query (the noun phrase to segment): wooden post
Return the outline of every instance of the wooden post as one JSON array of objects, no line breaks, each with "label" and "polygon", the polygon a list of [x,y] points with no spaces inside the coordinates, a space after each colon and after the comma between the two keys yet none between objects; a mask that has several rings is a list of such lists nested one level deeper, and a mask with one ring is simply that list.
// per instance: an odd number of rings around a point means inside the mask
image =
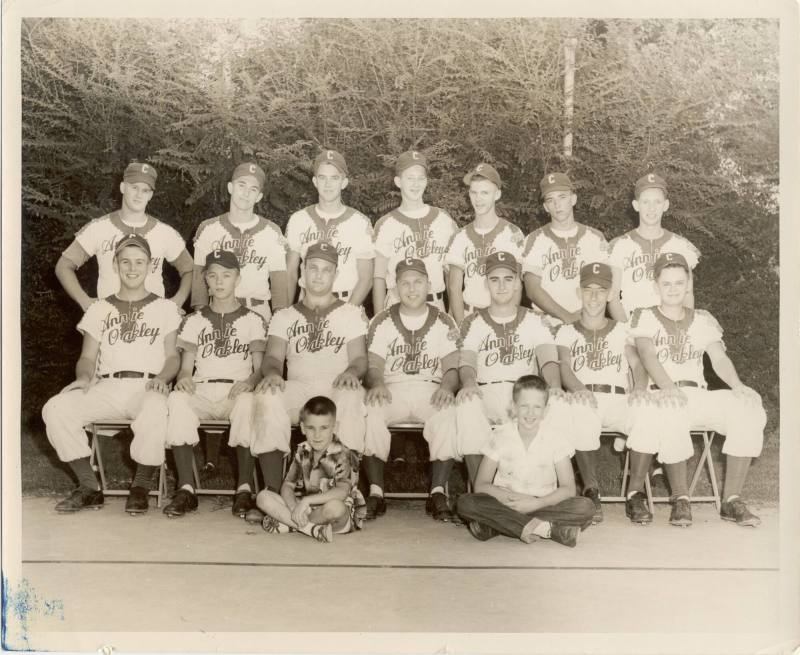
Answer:
[{"label": "wooden post", "polygon": [[572,157],[573,141],[573,135],[574,89],[575,55],[577,44],[577,37],[568,37],[564,45],[565,62],[564,77],[564,110],[565,128],[563,145],[564,157]]}]

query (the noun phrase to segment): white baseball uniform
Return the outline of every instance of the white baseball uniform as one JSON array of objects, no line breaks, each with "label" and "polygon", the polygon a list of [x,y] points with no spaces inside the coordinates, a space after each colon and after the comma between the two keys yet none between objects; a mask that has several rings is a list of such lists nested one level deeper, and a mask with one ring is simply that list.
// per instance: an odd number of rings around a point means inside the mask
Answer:
[{"label": "white baseball uniform", "polygon": [[459,333],[453,319],[438,308],[428,305],[426,313],[418,317],[403,316],[402,307],[398,302],[374,317],[371,322],[367,339],[370,362],[381,364],[385,383],[391,395],[391,402],[381,406],[368,406],[364,453],[387,462],[390,450],[391,436],[387,426],[402,422],[424,423],[424,436],[429,445],[430,461],[456,458],[456,419],[453,405],[437,411],[431,403],[431,397],[439,387],[444,373],[459,366],[458,342]]},{"label": "white baseball uniform", "polygon": [[290,250],[301,255],[301,274],[298,286],[305,289],[305,283],[302,271],[306,253],[309,246],[322,241],[327,241],[336,247],[338,254],[337,274],[332,291],[344,299],[352,292],[358,282],[357,259],[374,259],[372,224],[368,218],[353,208],[348,207],[338,216],[323,216],[315,204],[293,213],[287,222],[286,237]]},{"label": "white baseball uniform", "polygon": [[288,373],[284,391],[255,393],[254,436],[252,451],[254,455],[277,450],[289,453],[291,425],[298,422],[300,410],[307,400],[317,395],[330,397],[337,405],[336,435],[350,449],[360,453],[364,451],[365,418],[364,390],[334,389],[332,381],[348,367],[347,344],[354,339],[367,336],[368,322],[364,309],[336,299],[328,308],[314,311],[301,302],[278,311],[273,317],[268,330],[268,339],[275,338],[285,341],[287,345],[286,357]]},{"label": "white baseball uniform", "polygon": [[[474,366],[482,398],[472,398],[456,407],[458,455],[481,454],[490,437],[492,424],[508,422],[514,382],[523,375],[539,373],[535,350],[537,346],[552,345],[555,358],[555,344],[552,333],[544,316],[530,309],[519,307],[516,314],[504,322],[491,316],[488,309],[479,309],[465,318],[461,326],[462,340],[460,366]],[[556,427],[553,420],[563,421],[562,412],[549,411],[547,427]]]},{"label": "white baseball uniform", "polygon": [[569,350],[572,373],[594,394],[598,408],[576,404],[570,406],[572,426],[569,432],[575,449],[583,451],[596,450],[600,445],[600,435],[603,429],[620,432],[628,435],[635,412],[628,405],[627,391],[629,367],[625,352],[625,347],[628,337],[627,325],[609,319],[606,326],[599,330],[588,329],[579,322],[563,324],[558,328],[555,339],[556,345]]},{"label": "white baseball uniform", "polygon": [[[147,380],[161,371],[165,362],[165,338],[178,329],[181,321],[178,309],[175,304],[152,293],[142,300],[130,302],[111,296],[92,303],[77,326],[78,330],[100,343],[96,374],[100,378],[87,390],[74,390],[54,396],[45,405],[42,411],[48,438],[63,462],[91,456],[84,425],[102,419],[132,419],[133,441],[131,445],[131,456],[137,463],[158,466],[163,462],[167,427],[167,398],[158,392],[145,390]],[[142,377],[113,377],[122,373],[141,372]]]},{"label": "white baseball uniform", "polygon": [[266,327],[262,316],[242,306],[227,314],[216,313],[207,305],[185,318],[179,330],[177,344],[180,350],[195,353],[195,370],[193,378],[196,385],[195,392],[173,391],[168,400],[169,411],[167,441],[170,446],[193,445],[199,442],[198,427],[202,419],[231,419],[229,445],[250,447],[252,443],[251,419],[253,408],[253,393],[240,393],[232,401],[227,395],[235,382],[245,380],[253,374],[252,352],[264,352],[266,345]]},{"label": "white baseball uniform", "polygon": [[660,305],[660,298],[654,284],[654,274],[653,267],[656,260],[662,252],[673,252],[683,255],[691,269],[695,268],[699,260],[700,252],[693,244],[683,237],[665,230],[659,239],[649,240],[644,238],[634,229],[612,240],[609,246],[608,264],[621,270],[621,301],[625,310],[629,314],[637,308]]},{"label": "white baseball uniform", "polygon": [[658,432],[632,431],[628,441],[630,447],[641,452],[654,452],[657,446],[660,460],[665,463],[674,463],[692,457],[693,451],[689,429],[709,428],[726,435],[722,453],[736,456],[757,457],[761,452],[766,416],[763,405],[743,402],[729,390],[708,391],[703,372],[703,354],[709,345],[722,341],[723,330],[710,313],[704,310],[685,309],[685,317],[678,322],[668,318],[656,307],[635,309],[630,321],[630,333],[635,338],[648,338],[653,342],[659,361],[670,378],[687,395],[688,403],[684,409],[661,409]]},{"label": "white baseball uniform", "polygon": [[150,292],[162,297],[165,293],[163,278],[163,263],[166,258],[181,274],[193,271],[191,259],[185,251],[185,244],[179,233],[172,227],[148,215],[141,225],[131,225],[124,223],[118,210],[89,222],[78,231],[73,241],[62,254],[79,268],[92,256],[96,256],[98,265],[97,298],[106,298],[118,292],[120,288],[119,276],[114,270],[113,265],[116,243],[124,236],[136,234],[145,238],[151,249],[151,267],[145,281],[145,288]]},{"label": "white baseball uniform", "polygon": [[577,224],[569,231],[561,233],[548,224],[530,233],[525,242],[522,258],[523,273],[533,273],[541,278],[541,287],[560,305],[569,312],[575,312],[581,310],[581,300],[576,291],[579,287],[581,267],[587,263],[598,262],[606,263],[608,256],[608,245],[605,238],[598,230],[582,224]]},{"label": "white baseball uniform", "polygon": [[457,231],[453,236],[447,248],[445,256],[445,265],[456,266],[464,271],[464,288],[463,297],[465,309],[486,308],[490,303],[490,295],[485,283],[485,258],[496,251],[505,251],[511,253],[519,260],[521,256],[524,236],[521,230],[515,225],[501,218],[494,228],[484,233],[478,231],[473,222]]},{"label": "white baseball uniform", "polygon": [[458,228],[455,222],[444,210],[426,205],[418,215],[403,214],[398,208],[381,217],[376,223],[374,231],[374,247],[376,255],[381,255],[386,261],[386,271],[378,271],[376,266],[375,277],[385,276],[387,291],[385,308],[400,301],[396,290],[396,265],[405,258],[417,258],[424,262],[434,298],[428,300],[444,311],[443,294],[446,288],[444,265],[445,251],[451,238]]},{"label": "white baseball uniform", "polygon": [[203,221],[199,226],[194,238],[194,265],[204,267],[208,253],[217,250],[232,251],[239,261],[241,278],[235,293],[238,298],[268,321],[271,315],[269,304],[271,297],[269,274],[276,271],[286,271],[286,255],[288,251],[288,244],[277,225],[268,219],[255,215],[252,221],[245,225],[233,225],[227,212],[219,216]]}]

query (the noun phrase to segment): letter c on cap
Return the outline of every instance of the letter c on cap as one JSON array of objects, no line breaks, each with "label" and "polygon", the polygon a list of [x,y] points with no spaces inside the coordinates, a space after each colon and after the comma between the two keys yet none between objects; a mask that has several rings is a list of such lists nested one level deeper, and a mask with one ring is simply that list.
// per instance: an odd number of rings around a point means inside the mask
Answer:
[{"label": "letter c on cap", "polygon": [[652,174],[648,174],[647,178],[648,182],[652,183],[655,181],[654,174],[650,173]]},{"label": "letter c on cap", "polygon": [[320,249],[324,251],[326,251],[328,246],[324,243],[321,243],[320,245]]},{"label": "letter c on cap", "polygon": [[483,164],[479,164],[476,168],[476,172],[481,172],[483,168]]},{"label": "letter c on cap", "polygon": [[549,184],[553,184],[555,183],[555,179],[553,174],[549,174],[547,179]]},{"label": "letter c on cap", "polygon": [[326,158],[329,160],[333,159],[333,151],[329,150],[327,151],[326,152]]},{"label": "letter c on cap", "polygon": [[406,258],[405,263],[408,267],[409,266],[413,265],[413,259],[409,258]]},{"label": "letter c on cap", "polygon": [[221,256],[221,250],[219,249],[215,249],[213,252],[213,256],[215,259],[219,259]]},{"label": "letter c on cap", "polygon": [[249,167],[249,172],[255,174],[256,170],[255,166],[254,164],[250,164]]},{"label": "letter c on cap", "polygon": [[599,264],[596,263],[593,265],[592,272],[595,274],[599,274]]},{"label": "letter c on cap", "polygon": [[498,261],[504,261],[505,255],[505,253],[501,252],[497,254]]},{"label": "letter c on cap", "polygon": [[668,261],[672,261],[672,255],[671,253],[667,253],[665,256],[667,260]]},{"label": "letter c on cap", "polygon": [[149,166],[146,164],[142,164],[142,167],[141,172],[143,173],[147,173],[149,170]]},{"label": "letter c on cap", "polygon": [[414,151],[412,151],[412,159],[417,160],[419,159],[418,152]]}]

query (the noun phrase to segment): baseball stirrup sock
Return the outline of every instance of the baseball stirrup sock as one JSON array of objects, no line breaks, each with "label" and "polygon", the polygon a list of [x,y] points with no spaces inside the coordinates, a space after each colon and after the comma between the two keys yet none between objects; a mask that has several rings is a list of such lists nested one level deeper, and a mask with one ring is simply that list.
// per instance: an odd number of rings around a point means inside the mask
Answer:
[{"label": "baseball stirrup sock", "polygon": [[446,460],[434,460],[431,464],[431,484],[432,490],[436,487],[446,487],[448,481],[451,473],[454,461],[453,459],[448,459]]},{"label": "baseball stirrup sock", "polygon": [[684,460],[677,463],[663,465],[668,479],[672,496],[677,498],[684,495],[688,500],[689,495],[688,491],[687,474],[687,462]]},{"label": "baseball stirrup sock", "polygon": [[255,461],[248,446],[236,446],[238,477],[237,485],[240,489],[244,484],[252,485],[253,473],[255,466]]},{"label": "baseball stirrup sock", "polygon": [[751,461],[751,457],[745,457],[726,455],[726,465],[725,478],[723,492],[723,498],[727,499],[731,496],[735,496],[740,495],[744,484]]},{"label": "baseball stirrup sock", "polygon": [[259,465],[263,475],[266,487],[270,490],[279,493],[283,475],[283,452],[276,450],[265,453],[258,454]]},{"label": "baseball stirrup sock", "polygon": [[648,453],[642,453],[631,450],[629,454],[630,475],[627,493],[628,498],[636,491],[643,491],[645,478],[650,467],[653,455]]},{"label": "baseball stirrup sock", "polygon": [[598,488],[598,484],[596,476],[596,467],[595,463],[597,456],[597,451],[593,451],[575,450],[575,457],[583,482],[583,489]]},{"label": "baseball stirrup sock", "polygon": [[151,489],[153,475],[158,467],[150,465],[137,464],[136,472],[132,483],[132,487],[142,487],[146,489]]},{"label": "baseball stirrup sock", "polygon": [[98,490],[100,489],[95,473],[90,464],[89,457],[77,459],[69,462],[70,467],[78,479],[80,485],[89,489]]},{"label": "baseball stirrup sock", "polygon": [[366,455],[363,460],[366,476],[368,482],[382,488],[385,486],[384,481],[384,462],[374,455]]},{"label": "baseball stirrup sock", "polygon": [[178,488],[188,485],[194,488],[193,466],[194,460],[194,449],[192,445],[183,444],[185,445],[173,446],[172,450],[178,474],[178,480],[177,484]]}]

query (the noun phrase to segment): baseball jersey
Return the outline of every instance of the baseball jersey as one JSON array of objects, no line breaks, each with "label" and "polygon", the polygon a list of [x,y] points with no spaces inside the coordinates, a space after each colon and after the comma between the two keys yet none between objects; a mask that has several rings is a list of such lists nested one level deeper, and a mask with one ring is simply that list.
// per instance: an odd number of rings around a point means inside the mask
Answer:
[{"label": "baseball jersey", "polygon": [[211,379],[231,379],[235,381],[246,380],[253,372],[252,352],[266,351],[266,328],[263,318],[258,314],[242,306],[227,314],[218,313],[205,306],[185,317],[180,327],[177,340],[178,348],[195,354],[195,372],[193,378],[199,381]]},{"label": "baseball jersey", "polygon": [[229,213],[225,214],[203,221],[198,228],[194,238],[194,265],[204,266],[208,254],[214,250],[224,250],[233,252],[239,261],[241,278],[236,291],[236,297],[270,300],[269,272],[286,271],[286,256],[288,245],[277,225],[271,221],[259,216],[244,230],[230,222]]},{"label": "baseball jersey", "polygon": [[555,345],[552,334],[543,317],[530,309],[519,307],[516,316],[506,323],[496,322],[490,315],[487,309],[480,309],[466,317],[461,326],[462,348],[461,366],[468,362],[463,355],[469,352],[477,354],[477,381],[481,383],[507,381],[516,381],[520,376],[539,372],[535,354],[535,347],[543,345]]},{"label": "baseball jersey", "polygon": [[660,298],[653,284],[654,278],[653,264],[662,252],[673,252],[683,255],[690,268],[694,269],[699,260],[700,252],[693,244],[683,237],[665,230],[661,238],[651,240],[641,237],[636,228],[612,240],[609,246],[608,264],[621,270],[621,282],[622,302],[626,312],[632,312],[635,308],[656,306],[660,304]]},{"label": "baseball jersey", "polygon": [[91,304],[76,327],[82,334],[87,334],[100,343],[96,374],[100,376],[122,371],[135,371],[158,374],[165,364],[165,337],[178,329],[182,320],[179,311],[173,302],[152,294],[141,300],[129,302],[113,296],[98,300]]},{"label": "baseball jersey", "polygon": [[677,321],[667,318],[658,307],[636,308],[630,320],[630,333],[633,338],[645,337],[651,339],[655,346],[658,359],[673,382],[684,380],[694,381],[702,388],[707,387],[703,372],[703,354],[709,345],[715,342],[722,342],[722,328],[713,316],[705,310],[694,310],[686,308],[684,319]]},{"label": "baseball jersey", "polygon": [[368,218],[353,208],[346,207],[342,214],[334,218],[322,218],[315,204],[292,214],[287,224],[286,237],[290,250],[301,255],[301,275],[299,283],[301,289],[305,287],[302,266],[308,246],[321,241],[327,241],[336,247],[339,258],[336,277],[332,291],[339,293],[352,291],[358,282],[357,259],[374,259],[372,226]]},{"label": "baseball jersey", "polygon": [[310,309],[301,302],[280,310],[274,314],[269,324],[268,337],[274,336],[287,341],[287,379],[305,381],[311,383],[327,380],[331,382],[348,367],[347,343],[366,334],[369,326],[364,309],[337,299],[325,309],[318,310]]},{"label": "baseball jersey", "polygon": [[387,259],[386,285],[389,290],[396,286],[395,270],[398,262],[406,258],[420,258],[425,264],[432,291],[438,293],[445,290],[444,267],[443,269],[446,248],[457,227],[452,218],[444,211],[435,207],[428,207],[427,215],[420,218],[412,218],[396,209],[380,218],[375,225],[374,236],[374,248],[376,253],[381,255]]},{"label": "baseball jersey", "polygon": [[485,258],[496,251],[505,251],[511,253],[519,260],[521,255],[524,238],[522,231],[515,225],[501,218],[489,232],[481,234],[472,223],[457,231],[453,236],[448,246],[445,256],[445,264],[456,266],[464,271],[464,284],[463,301],[473,307],[484,308],[490,305],[490,294],[484,283]]},{"label": "baseball jersey", "polygon": [[575,312],[581,310],[581,300],[576,291],[579,287],[579,271],[584,264],[595,262],[607,263],[608,253],[608,245],[603,235],[598,230],[578,223],[569,234],[559,234],[548,224],[534,231],[527,237],[523,252],[523,272],[532,273],[541,278],[541,286],[556,302],[569,312]]},{"label": "baseball jersey", "polygon": [[73,242],[62,254],[80,268],[91,256],[96,256],[98,265],[97,298],[106,298],[118,292],[120,288],[119,275],[112,269],[116,243],[124,236],[131,234],[138,234],[146,239],[151,249],[151,267],[145,280],[145,290],[162,297],[166,294],[163,279],[163,260],[174,262],[180,274],[191,272],[191,261],[183,262],[176,261],[185,250],[185,244],[181,236],[175,229],[147,214],[144,224],[137,226],[131,226],[123,222],[119,212],[116,211],[89,222],[78,231]]},{"label": "baseball jersey", "polygon": [[459,333],[452,318],[435,307],[427,304],[427,316],[419,329],[411,330],[403,322],[400,311],[402,305],[398,303],[376,315],[371,321],[367,339],[368,351],[384,360],[384,379],[386,383],[400,382],[408,379],[440,383],[443,375],[442,360],[453,354],[453,366],[458,366],[458,345]]},{"label": "baseball jersey", "polygon": [[559,326],[555,338],[556,345],[567,348],[570,352],[571,369],[582,384],[601,384],[617,386],[624,388],[628,388],[628,364],[625,354],[625,345],[628,338],[628,330],[626,325],[609,319],[607,325],[599,330],[588,329],[578,322]]}]

